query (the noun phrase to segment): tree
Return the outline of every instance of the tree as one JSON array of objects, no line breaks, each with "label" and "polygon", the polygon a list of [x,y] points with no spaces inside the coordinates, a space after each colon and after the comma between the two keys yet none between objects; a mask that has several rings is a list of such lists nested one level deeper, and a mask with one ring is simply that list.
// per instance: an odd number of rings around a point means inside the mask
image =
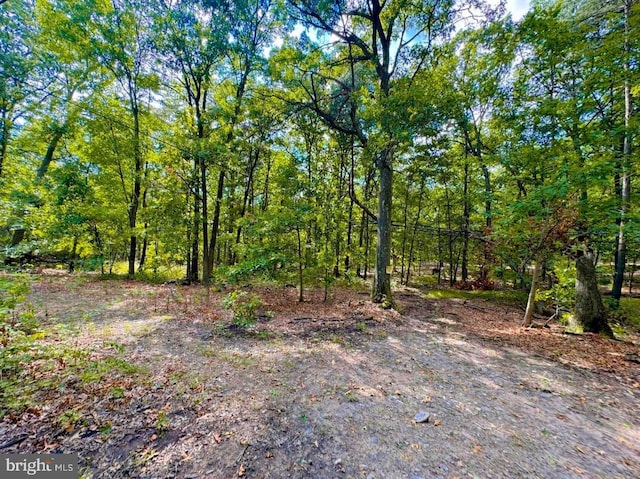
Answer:
[{"label": "tree", "polygon": [[399,145],[403,140],[394,110],[398,105],[399,96],[406,94],[417,74],[425,65],[435,39],[449,33],[455,13],[452,1],[429,1],[417,3],[403,0],[384,2],[372,0],[352,3],[293,1],[289,2],[293,15],[305,24],[330,40],[328,54],[323,61],[328,69],[316,68],[305,71],[306,83],[302,85],[307,94],[307,105],[334,130],[356,137],[361,147],[368,150],[377,168],[379,179],[377,225],[376,267],[372,296],[375,302],[393,306],[390,281],[393,180],[393,160]]},{"label": "tree", "polygon": [[216,63],[221,61],[226,48],[226,40],[228,36],[229,23],[220,20],[225,17],[222,10],[209,6],[209,2],[205,2],[188,5],[182,2],[174,5],[165,5],[160,14],[156,16],[157,28],[155,42],[163,57],[176,73],[186,99],[189,127],[193,137],[193,145],[186,145],[190,152],[188,160],[193,164],[193,168],[185,179],[188,195],[192,200],[192,219],[187,233],[191,246],[187,254],[187,280],[197,282],[199,278],[200,231],[202,229],[205,272],[203,280],[208,281],[211,263],[208,236],[209,215],[208,188],[208,171],[210,164],[206,141],[210,137],[213,118],[209,111],[213,103],[212,82]]},{"label": "tree", "polygon": [[37,101],[46,86],[46,82],[35,81],[34,73],[41,66],[34,54],[34,47],[31,42],[37,29],[33,21],[32,5],[28,0],[18,0],[10,8],[6,7],[0,8],[0,178],[5,168],[10,138],[16,122],[27,114],[31,102]]},{"label": "tree", "polygon": [[131,139],[133,163],[131,190],[128,194],[129,205],[127,210],[128,224],[130,231],[128,261],[128,276],[134,276],[139,235],[137,231],[138,215],[141,205],[146,166],[141,137],[141,118],[144,109],[143,100],[143,93],[157,87],[157,76],[149,70],[150,64],[151,43],[149,38],[150,26],[150,18],[146,3],[137,1],[112,0],[111,4],[102,6],[89,17],[93,23],[97,34],[92,40],[92,51],[104,68],[109,70],[119,85],[127,103],[131,123]]}]

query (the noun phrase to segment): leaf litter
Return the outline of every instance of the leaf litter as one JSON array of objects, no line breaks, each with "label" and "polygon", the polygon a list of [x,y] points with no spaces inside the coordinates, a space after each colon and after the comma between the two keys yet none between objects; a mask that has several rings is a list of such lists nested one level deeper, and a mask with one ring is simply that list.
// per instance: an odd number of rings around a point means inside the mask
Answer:
[{"label": "leaf litter", "polygon": [[0,446],[4,453],[78,452],[85,478],[303,478],[558,477],[631,478],[640,476],[639,365],[624,358],[640,353],[638,341],[613,341],[590,335],[564,336],[558,328],[522,330],[519,326],[521,310],[483,301],[446,299],[428,300],[408,289],[396,294],[401,313],[377,308],[362,291],[335,289],[325,303],[323,291],[309,291],[301,304],[294,288],[250,288],[264,300],[257,324],[247,329],[229,328],[230,313],[221,306],[225,292],[208,292],[199,286],[183,287],[62,276],[46,277],[34,284],[30,302],[40,305],[39,318],[50,328],[68,327],[65,334],[49,335],[43,339],[83,351],[74,364],[59,360],[54,367],[33,363],[24,374],[51,378],[52,386],[41,390],[28,407],[0,421]]}]

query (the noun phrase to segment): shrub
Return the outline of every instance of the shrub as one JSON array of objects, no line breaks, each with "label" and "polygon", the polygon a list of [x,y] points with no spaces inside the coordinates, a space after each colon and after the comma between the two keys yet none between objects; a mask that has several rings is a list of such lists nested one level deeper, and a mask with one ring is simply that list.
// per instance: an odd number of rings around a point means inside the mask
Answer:
[{"label": "shrub", "polygon": [[257,317],[257,311],[260,306],[262,306],[262,300],[258,295],[236,290],[230,293],[224,298],[223,302],[224,308],[233,312],[233,318],[232,323],[239,327],[248,327],[256,323]]}]

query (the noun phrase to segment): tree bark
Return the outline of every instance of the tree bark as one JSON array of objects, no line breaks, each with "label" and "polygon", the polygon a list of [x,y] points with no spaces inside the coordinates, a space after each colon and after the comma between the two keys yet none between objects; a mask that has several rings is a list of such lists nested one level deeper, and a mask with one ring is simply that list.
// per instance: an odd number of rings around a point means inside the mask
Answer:
[{"label": "tree bark", "polygon": [[393,179],[392,168],[392,161],[393,153],[392,146],[380,153],[378,160],[378,166],[380,177],[378,209],[376,257],[376,266],[372,296],[372,300],[377,303],[381,303],[385,307],[393,307],[394,305],[391,293],[391,275],[387,272],[387,268],[390,267],[391,251],[391,233],[392,183]]},{"label": "tree bark", "polygon": [[65,128],[61,127],[56,128],[50,141],[48,145],[46,153],[37,171],[36,175],[36,179],[40,179],[43,178],[49,166],[53,160],[55,150],[64,133],[64,129]]},{"label": "tree bark", "polygon": [[576,299],[575,312],[573,316],[573,322],[570,326],[575,326],[585,332],[599,333],[609,337],[613,337],[613,333],[607,321],[607,315],[598,287],[595,265],[593,259],[593,252],[590,250],[580,252],[576,260]]}]

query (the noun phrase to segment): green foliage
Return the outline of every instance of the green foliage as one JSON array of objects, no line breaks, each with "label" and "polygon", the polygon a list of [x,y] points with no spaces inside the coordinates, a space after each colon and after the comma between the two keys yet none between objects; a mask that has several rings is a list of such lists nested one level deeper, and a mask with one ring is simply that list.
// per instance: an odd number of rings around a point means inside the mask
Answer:
[{"label": "green foliage", "polygon": [[557,263],[550,274],[553,284],[551,288],[545,290],[541,289],[537,291],[536,300],[549,302],[559,309],[567,311],[572,311],[575,304],[575,290],[576,272],[575,265],[561,266]]},{"label": "green foliage", "polygon": [[458,298],[467,299],[479,299],[490,300],[500,304],[515,306],[520,306],[526,302],[527,296],[525,292],[516,290],[472,291],[468,291],[451,288],[446,289],[438,289],[429,291],[426,296],[427,298],[442,299]]},{"label": "green foliage", "polygon": [[223,306],[228,310],[233,311],[233,316],[232,323],[239,327],[244,328],[254,325],[257,319],[258,309],[263,305],[262,300],[258,295],[236,290],[226,295],[223,301]]}]

